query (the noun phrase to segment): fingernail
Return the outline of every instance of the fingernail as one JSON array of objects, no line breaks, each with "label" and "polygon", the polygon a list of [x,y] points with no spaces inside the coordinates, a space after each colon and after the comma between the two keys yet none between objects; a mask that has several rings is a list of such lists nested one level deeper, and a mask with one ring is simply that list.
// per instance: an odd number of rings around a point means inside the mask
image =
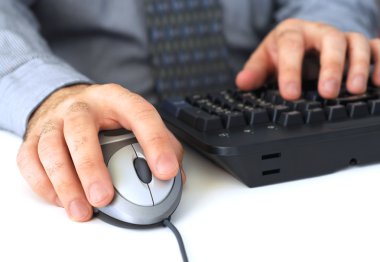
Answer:
[{"label": "fingernail", "polygon": [[88,206],[84,201],[80,200],[72,200],[74,201],[70,202],[69,207],[70,216],[75,220],[81,220],[88,217],[90,210]]},{"label": "fingernail", "polygon": [[330,96],[337,96],[339,91],[338,81],[334,79],[330,79],[325,82],[323,86],[324,91],[330,94]]},{"label": "fingernail", "polygon": [[364,92],[366,87],[366,81],[364,76],[360,75],[354,77],[351,83],[353,88],[357,90],[355,91],[359,91]]},{"label": "fingernail", "polygon": [[102,202],[105,198],[107,198],[109,194],[105,187],[100,183],[98,182],[91,185],[89,191],[89,195],[91,203],[94,204]]},{"label": "fingernail", "polygon": [[177,160],[175,156],[171,154],[164,154],[160,156],[157,161],[157,170],[159,174],[164,176],[172,174],[177,172],[178,166]]},{"label": "fingernail", "polygon": [[297,85],[298,84],[291,82],[293,83],[288,83],[285,88],[288,96],[292,98],[298,98],[299,94],[299,89]]}]

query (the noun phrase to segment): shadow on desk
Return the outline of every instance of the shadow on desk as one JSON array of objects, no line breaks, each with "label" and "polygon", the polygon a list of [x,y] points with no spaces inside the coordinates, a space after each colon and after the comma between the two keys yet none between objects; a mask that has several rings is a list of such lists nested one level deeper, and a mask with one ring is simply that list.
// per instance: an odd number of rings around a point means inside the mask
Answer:
[{"label": "shadow on desk", "polygon": [[[190,261],[303,261],[380,261],[378,246],[380,239],[380,211],[378,207],[380,198],[380,165],[374,165],[349,169],[331,175],[257,188],[249,188],[189,148],[185,148],[184,168],[187,174],[187,182],[184,188],[182,200],[172,219],[181,232],[186,245]],[[171,232],[164,228],[149,230],[127,230],[108,225],[97,219],[84,223],[72,222],[67,218],[63,209],[51,206],[34,195],[18,172],[15,159],[21,140],[4,132],[0,132],[0,155],[1,159],[0,186],[1,213],[0,220],[0,261],[66,261],[179,261],[180,256],[176,242]]]}]

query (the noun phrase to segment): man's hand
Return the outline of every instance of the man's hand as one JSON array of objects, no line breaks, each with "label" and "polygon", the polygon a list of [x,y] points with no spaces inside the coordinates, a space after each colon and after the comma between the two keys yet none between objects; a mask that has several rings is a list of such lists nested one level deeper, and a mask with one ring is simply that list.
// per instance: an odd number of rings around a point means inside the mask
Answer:
[{"label": "man's hand", "polygon": [[175,176],[178,172],[183,153],[181,145],[167,129],[154,107],[141,97],[116,84],[106,85],[80,85],[68,87],[55,92],[41,104],[30,120],[25,141],[21,146],[17,159],[19,168],[23,176],[35,192],[43,198],[52,203],[65,208],[70,218],[76,221],[86,221],[92,217],[92,206],[99,207],[106,205],[112,200],[114,193],[112,183],[103,159],[98,137],[99,130],[114,129],[122,127],[133,131],[144,151],[153,174],[162,179],[169,179]]},{"label": "man's hand", "polygon": [[375,68],[372,79],[375,84],[380,86],[380,39],[370,41],[364,36],[358,33],[344,33],[330,26],[323,24],[310,22],[294,19],[289,19],[278,25],[265,39],[253,54],[247,62],[244,68],[237,77],[236,82],[239,87],[244,90],[248,90],[256,88],[263,84],[268,77],[273,74],[277,74],[281,96],[288,100],[294,100],[299,98],[301,94],[301,85],[302,67],[305,54],[309,52],[315,52],[319,53],[319,60],[320,66],[318,90],[321,96],[328,99],[335,98],[339,93],[346,62],[348,61],[348,70],[347,87],[348,91],[354,94],[359,94],[365,92],[369,73],[371,54],[375,63]]}]

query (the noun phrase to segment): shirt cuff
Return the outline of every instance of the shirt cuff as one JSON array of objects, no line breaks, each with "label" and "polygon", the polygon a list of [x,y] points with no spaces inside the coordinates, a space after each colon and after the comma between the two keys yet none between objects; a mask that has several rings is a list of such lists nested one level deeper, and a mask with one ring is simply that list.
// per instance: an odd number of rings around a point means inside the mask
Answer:
[{"label": "shirt cuff", "polygon": [[288,18],[296,18],[309,21],[325,23],[335,27],[344,32],[357,32],[363,34],[369,38],[373,38],[377,36],[378,26],[379,22],[378,11],[379,9],[375,1],[367,1],[353,0],[349,1],[345,0],[323,1],[324,0],[314,1],[305,1],[300,0],[296,1],[283,1],[288,3],[276,12],[276,21],[282,21]]},{"label": "shirt cuff", "polygon": [[[318,15],[310,16],[302,14],[295,17],[301,19],[314,22],[319,22],[327,24],[335,27],[343,32],[355,32],[360,33],[371,39],[377,37],[377,27],[373,26],[373,25],[378,23],[368,23],[369,19],[366,22],[361,19],[357,19],[353,18],[351,13],[351,19],[346,19],[342,20],[340,14],[338,17],[332,13],[329,13],[329,15],[324,14],[319,16]],[[349,13],[346,17],[350,17]]]},{"label": "shirt cuff", "polygon": [[40,104],[46,98],[57,89],[74,84],[87,83],[93,83],[88,78],[74,70],[72,67],[58,60],[46,61],[42,59],[34,59],[19,67],[14,71],[0,79],[0,128],[10,131],[20,136],[25,134],[26,129],[29,118],[34,111]]}]

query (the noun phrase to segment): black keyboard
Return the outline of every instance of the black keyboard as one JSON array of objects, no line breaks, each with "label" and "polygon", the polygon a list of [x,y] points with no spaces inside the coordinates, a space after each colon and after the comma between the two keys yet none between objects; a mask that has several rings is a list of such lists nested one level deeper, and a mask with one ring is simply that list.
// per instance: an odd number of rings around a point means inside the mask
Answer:
[{"label": "black keyboard", "polygon": [[265,185],[326,174],[352,165],[373,163],[380,161],[380,90],[370,85],[366,93],[361,95],[350,95],[343,86],[338,99],[326,100],[318,95],[315,82],[304,82],[302,98],[296,101],[286,101],[281,97],[276,84],[270,84],[256,91],[244,92],[233,89],[228,89],[165,99],[158,107],[162,117],[176,136],[208,157],[250,187]]}]

